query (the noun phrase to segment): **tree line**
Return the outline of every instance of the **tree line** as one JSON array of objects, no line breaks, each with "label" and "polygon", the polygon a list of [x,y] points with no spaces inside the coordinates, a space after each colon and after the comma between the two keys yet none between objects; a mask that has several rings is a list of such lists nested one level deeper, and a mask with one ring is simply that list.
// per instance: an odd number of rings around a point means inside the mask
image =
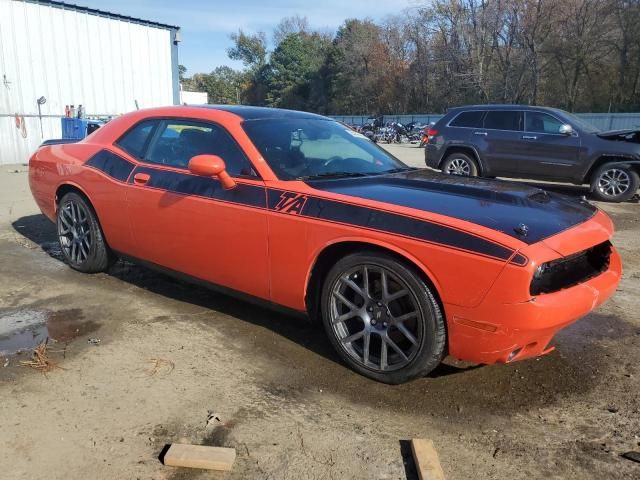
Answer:
[{"label": "tree line", "polygon": [[368,19],[348,19],[334,32],[313,30],[306,18],[298,16],[283,18],[268,38],[264,32],[252,33],[241,31],[231,35],[234,44],[227,52],[230,59],[242,61],[242,70],[220,65],[209,73],[196,73],[187,79],[183,68],[183,87],[188,90],[208,91],[210,103],[238,103],[297,109],[327,114],[378,114],[439,113],[458,105],[483,103],[519,103],[559,107],[570,111],[609,112],[640,111],[640,0],[434,0],[428,4],[408,9],[378,22]]}]

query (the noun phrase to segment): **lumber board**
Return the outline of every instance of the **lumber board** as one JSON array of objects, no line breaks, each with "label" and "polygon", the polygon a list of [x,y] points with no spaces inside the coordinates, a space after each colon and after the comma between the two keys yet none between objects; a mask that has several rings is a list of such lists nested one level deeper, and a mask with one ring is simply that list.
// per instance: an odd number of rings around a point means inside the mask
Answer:
[{"label": "lumber board", "polygon": [[227,471],[231,470],[236,457],[235,449],[231,448],[215,447],[196,445],[173,443],[164,456],[164,464],[170,466],[205,469]]},{"label": "lumber board", "polygon": [[439,458],[432,441],[427,439],[412,439],[411,442],[413,457],[420,480],[445,480],[445,476],[440,464]]}]

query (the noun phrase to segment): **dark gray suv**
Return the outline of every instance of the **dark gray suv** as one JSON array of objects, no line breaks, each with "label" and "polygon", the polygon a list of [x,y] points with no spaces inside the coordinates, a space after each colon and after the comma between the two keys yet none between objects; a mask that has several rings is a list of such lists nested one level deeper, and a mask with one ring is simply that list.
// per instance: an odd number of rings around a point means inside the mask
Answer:
[{"label": "dark gray suv", "polygon": [[428,142],[425,149],[425,159],[427,166],[440,169],[445,173],[472,176],[525,178],[586,184],[590,184],[594,196],[601,200],[618,202],[630,199],[638,189],[640,168],[640,129],[602,132],[570,113],[557,109],[541,107],[510,105],[483,105],[453,108],[444,117],[428,130]]}]

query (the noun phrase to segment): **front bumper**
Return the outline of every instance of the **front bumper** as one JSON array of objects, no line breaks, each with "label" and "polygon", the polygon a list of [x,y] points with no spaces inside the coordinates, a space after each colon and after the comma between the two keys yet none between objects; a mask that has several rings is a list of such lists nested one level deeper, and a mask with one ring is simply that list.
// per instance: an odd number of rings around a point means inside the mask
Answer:
[{"label": "front bumper", "polygon": [[[551,293],[542,294],[517,301],[508,301],[515,293],[518,276],[530,280],[531,270],[547,259],[539,258],[537,262],[530,260],[529,266],[520,273],[515,268],[508,266],[487,295],[479,305],[472,307],[445,304],[447,319],[450,355],[465,361],[488,364],[509,362],[543,355],[553,350],[549,343],[558,331],[586,315],[613,295],[621,279],[622,267],[620,256],[616,249],[612,247],[608,269],[599,275],[575,286]],[[541,253],[552,244],[556,253],[562,250],[570,243],[574,243],[573,251],[581,250],[584,246],[574,247],[585,240],[584,232],[590,231],[592,241],[599,242],[609,238],[612,232],[607,225],[608,218],[600,212],[594,219],[551,240],[530,249],[530,253]],[[563,255],[570,253],[566,250]]]},{"label": "front bumper", "polygon": [[615,291],[621,279],[622,269],[619,255],[614,247],[611,257],[609,269],[600,275],[586,282],[564,290],[535,297],[528,302],[509,304],[494,304],[485,301],[481,306],[472,309],[448,305],[449,349],[450,355],[469,362],[490,364],[495,363],[504,363],[542,355],[550,352],[549,343],[557,332],[587,314],[607,300]]}]

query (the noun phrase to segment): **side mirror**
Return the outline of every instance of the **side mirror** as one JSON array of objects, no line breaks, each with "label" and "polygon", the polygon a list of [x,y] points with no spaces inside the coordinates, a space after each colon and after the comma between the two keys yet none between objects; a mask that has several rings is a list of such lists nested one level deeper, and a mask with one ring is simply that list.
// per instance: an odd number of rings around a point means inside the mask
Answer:
[{"label": "side mirror", "polygon": [[217,177],[224,189],[231,189],[236,186],[236,182],[227,173],[224,161],[219,156],[206,154],[204,155],[198,155],[191,158],[188,164],[188,168],[190,172],[196,175],[211,177]]},{"label": "side mirror", "polygon": [[560,126],[559,131],[560,134],[569,136],[572,135],[573,135],[574,131],[572,126],[568,124],[564,124]]}]

